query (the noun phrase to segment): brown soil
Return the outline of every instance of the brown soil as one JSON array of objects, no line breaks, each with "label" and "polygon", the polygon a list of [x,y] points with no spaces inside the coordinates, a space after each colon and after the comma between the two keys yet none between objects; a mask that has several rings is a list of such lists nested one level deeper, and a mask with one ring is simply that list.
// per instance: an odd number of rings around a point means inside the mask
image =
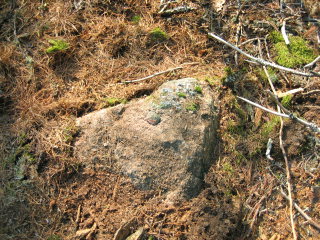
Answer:
[{"label": "brown soil", "polygon": [[[242,22],[242,30],[239,43],[254,37],[263,37],[282,26],[278,1],[251,1],[238,12],[237,1],[226,1],[222,10],[217,13],[211,6],[211,1],[184,1],[195,9],[189,12],[165,17],[158,14],[160,1],[137,0],[113,1],[92,0],[84,1],[25,1],[1,1],[0,8],[0,234],[0,239],[78,239],[79,230],[91,229],[82,239],[113,239],[116,230],[134,218],[131,233],[142,226],[145,230],[145,239],[292,239],[289,210],[289,204],[278,191],[281,186],[286,190],[286,179],[285,166],[279,144],[279,122],[273,116],[244,104],[236,96],[243,96],[270,108],[276,108],[264,90],[270,89],[257,65],[246,62],[244,56],[238,55],[238,66],[234,59],[234,52],[222,44],[208,38],[207,31],[213,31],[229,41],[235,44],[238,24],[237,15]],[[220,106],[220,129],[219,160],[212,165],[206,177],[206,186],[196,198],[174,205],[166,205],[162,195],[156,191],[143,191],[135,189],[128,178],[118,175],[107,168],[86,169],[73,155],[73,144],[77,131],[74,124],[75,118],[112,105],[109,100],[113,98],[130,100],[149,94],[164,82],[183,77],[192,77],[208,81],[219,94]],[[285,121],[284,140],[291,167],[293,198],[315,222],[320,222],[320,205],[319,136],[295,123]],[[306,79],[275,71],[278,77],[275,87],[283,92],[294,88],[303,87],[305,91],[294,95],[289,110],[307,120],[320,125],[319,114],[319,78]],[[308,39],[316,54],[320,54],[314,28],[304,23],[297,5],[289,5],[282,14],[289,16],[296,15],[286,23],[288,31]],[[320,239],[319,231],[294,210],[296,229],[300,239]],[[195,61],[197,65],[184,65],[183,69],[131,84],[118,84],[123,81],[135,79]],[[69,49],[52,53],[45,53],[52,39],[69,42]],[[29,164],[22,179],[16,179],[20,158],[27,158]],[[149,33],[157,27],[163,29],[168,35],[167,39],[154,40]],[[259,51],[257,41],[253,41],[240,48],[257,56]],[[265,157],[266,143],[269,137],[273,139],[272,162]],[[271,41],[267,38],[267,45],[272,59],[274,55]],[[267,59],[267,49],[263,46],[263,56]],[[171,2],[169,8],[180,4]],[[319,71],[319,64],[312,70]]]}]

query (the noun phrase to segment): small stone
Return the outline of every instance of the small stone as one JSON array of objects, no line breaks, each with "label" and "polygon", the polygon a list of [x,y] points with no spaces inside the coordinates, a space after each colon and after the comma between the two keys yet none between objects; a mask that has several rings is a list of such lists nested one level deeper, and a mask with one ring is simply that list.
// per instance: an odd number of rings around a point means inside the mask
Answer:
[{"label": "small stone", "polygon": [[152,114],[151,116],[147,117],[146,121],[150,124],[155,126],[156,125],[160,123],[161,122],[161,118],[160,116],[156,114]]}]

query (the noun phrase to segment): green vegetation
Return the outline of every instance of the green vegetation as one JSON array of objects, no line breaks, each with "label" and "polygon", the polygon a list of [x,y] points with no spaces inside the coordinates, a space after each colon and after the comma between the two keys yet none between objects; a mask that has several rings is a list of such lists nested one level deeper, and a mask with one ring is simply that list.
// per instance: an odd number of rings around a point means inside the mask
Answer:
[{"label": "green vegetation", "polygon": [[127,101],[126,99],[116,98],[108,98],[104,100],[107,102],[108,106],[114,106],[122,103],[126,103]]},{"label": "green vegetation", "polygon": [[140,22],[141,18],[142,17],[138,15],[134,15],[136,16],[133,16],[131,20],[134,24],[138,24]]},{"label": "green vegetation", "polygon": [[234,74],[234,73],[231,67],[227,66],[227,68],[226,66],[224,70],[227,76]]},{"label": "green vegetation", "polygon": [[46,53],[51,53],[56,52],[63,51],[69,48],[69,43],[65,42],[67,41],[61,40],[52,40],[52,39],[48,41],[52,46],[46,49]]},{"label": "green vegetation", "polygon": [[291,106],[291,104],[293,96],[294,95],[290,94],[288,95],[283,97],[281,101],[281,104],[286,108],[290,108]]},{"label": "green vegetation", "polygon": [[192,103],[188,103],[186,106],[186,110],[194,112],[198,110],[199,108],[199,104],[198,104],[194,102],[190,102]]},{"label": "green vegetation", "polygon": [[186,98],[187,94],[186,96],[186,93],[181,92],[177,92],[177,96],[184,98]]},{"label": "green vegetation", "polygon": [[150,39],[152,43],[162,42],[168,40],[169,38],[168,34],[159,27],[157,27],[153,29],[150,33]]},{"label": "green vegetation", "polygon": [[224,163],[222,167],[224,171],[230,173],[228,174],[233,174],[234,172],[234,170],[232,166],[229,162],[225,162],[227,163]]},{"label": "green vegetation", "polygon": [[[267,71],[272,82],[273,83],[277,83],[278,81],[279,80],[275,70],[273,68],[269,67],[267,67]],[[263,81],[268,82],[268,78],[266,74],[263,69],[260,69],[257,74]]]},{"label": "green vegetation", "polygon": [[241,79],[246,70],[245,69],[234,71],[233,71],[231,67],[227,67],[223,70],[225,71],[225,76],[221,78],[221,81],[223,85],[233,89],[234,88],[234,84]]},{"label": "green vegetation", "polygon": [[261,140],[266,141],[267,141],[268,138],[270,133],[278,126],[279,126],[280,122],[280,117],[274,116],[268,121],[269,122],[264,123],[261,129],[261,134],[263,139]]},{"label": "green vegetation", "polygon": [[308,42],[302,38],[298,36],[289,36],[290,44],[286,45],[282,36],[280,32],[273,31],[270,37],[274,44],[274,49],[277,55],[276,59],[277,63],[283,66],[291,68],[306,64],[314,60],[316,56],[312,48],[308,46]]},{"label": "green vegetation", "polygon": [[221,79],[219,78],[221,77],[215,76],[211,77],[205,77],[204,80],[205,82],[209,83],[210,86],[218,85]]},{"label": "green vegetation", "polygon": [[275,44],[280,42],[284,42],[284,39],[282,35],[279,31],[272,31],[269,36],[269,39]]},{"label": "green vegetation", "polygon": [[200,94],[202,94],[202,90],[201,86],[197,85],[196,85],[194,89],[194,91]]},{"label": "green vegetation", "polygon": [[238,135],[243,136],[245,135],[245,131],[244,124],[242,123],[236,123],[235,121],[231,120],[229,120],[227,124],[227,131],[232,134],[234,135]]},{"label": "green vegetation", "polygon": [[34,163],[37,161],[34,155],[31,150],[30,144],[28,144],[28,139],[26,134],[25,133],[21,133],[17,140],[18,145],[10,155],[5,159],[1,162],[2,167],[5,168],[6,168],[15,164],[15,163],[19,158],[24,159],[25,159],[27,163]]},{"label": "green vegetation", "polygon": [[60,236],[53,234],[54,235],[50,235],[47,239],[48,240],[61,240]]},{"label": "green vegetation", "polygon": [[78,128],[74,125],[66,127],[63,131],[63,139],[65,143],[70,144],[73,140],[78,131]]}]

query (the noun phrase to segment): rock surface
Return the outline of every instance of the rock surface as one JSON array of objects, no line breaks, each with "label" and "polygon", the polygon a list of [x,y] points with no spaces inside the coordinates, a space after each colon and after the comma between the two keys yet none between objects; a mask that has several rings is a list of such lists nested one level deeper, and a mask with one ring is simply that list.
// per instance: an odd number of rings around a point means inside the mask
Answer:
[{"label": "rock surface", "polygon": [[89,166],[101,164],[131,178],[136,187],[146,190],[153,189],[159,189],[166,193],[169,201],[185,198],[192,198],[200,192],[205,174],[215,159],[215,153],[218,141],[217,137],[218,119],[216,106],[217,102],[215,93],[209,86],[192,78],[185,78],[164,83],[161,87],[150,96],[139,100],[94,112],[77,119],[77,125],[81,132],[75,143],[75,156],[82,162]]}]

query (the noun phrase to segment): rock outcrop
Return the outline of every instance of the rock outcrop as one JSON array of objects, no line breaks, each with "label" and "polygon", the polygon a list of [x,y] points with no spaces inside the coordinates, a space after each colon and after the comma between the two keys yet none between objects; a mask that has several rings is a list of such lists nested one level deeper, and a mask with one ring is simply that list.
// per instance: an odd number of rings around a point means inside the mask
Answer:
[{"label": "rock outcrop", "polygon": [[218,126],[217,103],[215,92],[206,84],[192,78],[185,78],[166,82],[150,96],[124,104],[94,112],[77,119],[77,125],[80,130],[80,135],[75,144],[75,156],[82,162],[87,165],[101,164],[113,170],[130,177],[135,185],[142,190],[159,189],[166,193],[169,200],[194,197],[199,193],[203,184],[204,175],[215,160],[216,150],[218,144],[217,131]]}]

